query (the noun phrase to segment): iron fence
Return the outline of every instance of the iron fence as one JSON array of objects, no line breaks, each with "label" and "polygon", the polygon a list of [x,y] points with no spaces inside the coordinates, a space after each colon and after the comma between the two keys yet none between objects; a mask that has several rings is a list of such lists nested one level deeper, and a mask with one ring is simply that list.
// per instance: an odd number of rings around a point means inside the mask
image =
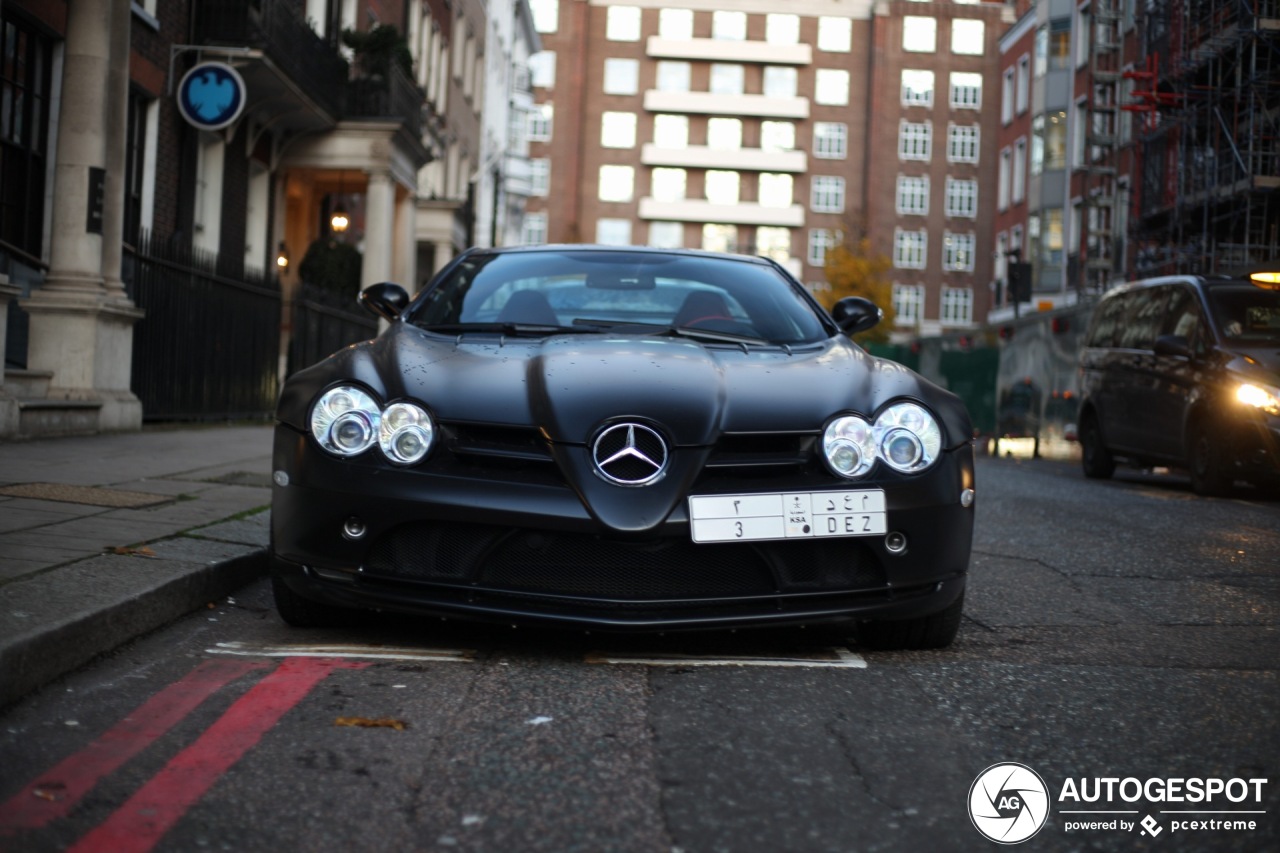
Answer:
[{"label": "iron fence", "polygon": [[375,318],[358,307],[353,299],[335,294],[314,285],[302,283],[294,305],[292,334],[289,350],[289,373],[294,372],[311,365],[347,345],[375,337],[379,328]]},{"label": "iron fence", "polygon": [[221,268],[215,255],[142,235],[132,258],[129,295],[146,313],[133,330],[132,388],[143,404],[144,420],[216,420],[267,417],[273,411],[278,394],[279,334],[282,308],[280,289],[273,279],[255,273]]}]

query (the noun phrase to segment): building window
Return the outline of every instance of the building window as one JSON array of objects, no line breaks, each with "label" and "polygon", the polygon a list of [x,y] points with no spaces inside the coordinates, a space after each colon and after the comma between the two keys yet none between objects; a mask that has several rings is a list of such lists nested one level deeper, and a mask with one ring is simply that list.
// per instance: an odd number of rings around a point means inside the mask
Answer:
[{"label": "building window", "polygon": [[708,251],[726,252],[733,253],[737,251],[738,243],[737,226],[725,224],[706,223],[703,227],[701,248]]},{"label": "building window", "polygon": [[634,167],[621,165],[601,165],[599,171],[598,200],[606,202],[631,202],[634,195]]},{"label": "building window", "polygon": [[654,143],[657,147],[665,149],[685,149],[688,144],[688,117],[683,115],[659,114],[654,117]]},{"label": "building window", "polygon": [[814,157],[821,159],[845,159],[847,152],[847,124],[839,122],[814,122]]},{"label": "building window", "polygon": [[620,246],[631,245],[631,220],[619,218],[602,218],[597,220],[595,243],[602,245],[613,245]]},{"label": "building window", "polygon": [[1015,90],[1015,112],[1020,115],[1029,109],[1030,85],[1029,57],[1025,55],[1019,59],[1017,70],[1017,76]]},{"label": "building window", "polygon": [[933,17],[915,16],[908,15],[903,17],[903,50],[909,52],[932,53],[936,51],[937,21]]},{"label": "building window", "polygon": [[744,90],[744,66],[739,64],[712,63],[710,71],[710,83],[709,92],[717,94],[741,95]]},{"label": "building window", "polygon": [[756,229],[756,239],[755,254],[762,256],[769,257],[781,264],[785,264],[790,260],[791,250],[791,233],[789,228],[761,226]]},{"label": "building window", "polygon": [[1005,70],[1002,79],[1001,108],[1001,118],[1002,124],[1007,125],[1012,122],[1014,115],[1015,91],[1015,69],[1011,67]]},{"label": "building window", "polygon": [[910,176],[900,175],[897,180],[896,210],[899,215],[927,215],[929,208],[930,180],[928,176]]},{"label": "building window", "polygon": [[659,15],[659,36],[664,39],[671,40],[689,40],[693,38],[693,11],[688,9],[661,9]]},{"label": "building window", "polygon": [[1012,150],[1007,147],[1001,150],[998,168],[997,201],[998,210],[1003,211],[1008,209],[1010,201],[1012,154]]},{"label": "building window", "polygon": [[894,283],[892,296],[895,313],[895,325],[917,326],[924,320],[924,313],[925,289],[923,285],[907,285]]},{"label": "building window", "polygon": [[950,76],[950,104],[953,109],[980,109],[981,105],[982,83],[982,77],[981,73],[963,72],[952,72]]},{"label": "building window", "polygon": [[611,6],[607,8],[606,31],[606,39],[613,41],[619,41],[634,42],[640,40],[641,11],[640,7],[626,6]]},{"label": "building window", "polygon": [[742,41],[746,39],[746,31],[747,17],[745,12],[733,11],[714,11],[712,22],[712,38],[718,40]]},{"label": "building window", "polygon": [[553,105],[549,103],[535,105],[528,113],[527,139],[531,141],[544,142],[550,141],[552,137],[553,113]]},{"label": "building window", "polygon": [[952,20],[952,27],[951,50],[953,54],[983,56],[985,30],[984,21],[977,19],[962,19],[958,18]]},{"label": "building window", "polygon": [[522,245],[529,245],[545,243],[547,239],[547,214],[543,212],[525,214],[522,225],[521,241]]},{"label": "building window", "polygon": [[649,235],[648,246],[663,248],[684,248],[684,224],[680,222],[654,221],[649,223],[648,230]]},{"label": "building window", "polygon": [[788,208],[792,205],[793,197],[793,178],[791,174],[769,173],[761,173],[759,177],[758,190],[758,203],[761,207],[774,208]]},{"label": "building window", "polygon": [[795,126],[793,122],[777,121],[762,121],[761,126],[761,149],[765,151],[790,151],[795,149]]},{"label": "building window", "polygon": [[927,230],[907,230],[896,227],[895,232],[893,262],[895,267],[909,269],[924,269],[926,265],[928,236]]},{"label": "building window", "polygon": [[686,92],[690,90],[691,67],[689,62],[681,61],[664,61],[657,62],[655,86],[658,91],[671,92]]},{"label": "building window", "polygon": [[[1068,148],[1067,131],[1067,114],[1065,110],[1059,110],[1047,114],[1044,138],[1043,168],[1049,170],[1058,170],[1065,169],[1067,164]],[[1111,132],[1111,127],[1107,126],[1105,132]],[[1104,114],[1099,114],[1103,119],[1108,117]]]},{"label": "building window", "polygon": [[638,93],[639,61],[634,59],[614,58],[605,59],[603,90],[605,94],[626,95],[632,95]]},{"label": "building window", "polygon": [[[144,186],[148,159],[148,115],[154,115],[151,107],[159,105],[140,94],[131,91],[128,98],[125,173],[123,241],[127,244],[137,246],[141,229],[152,223],[143,221],[143,206],[146,202]],[[246,231],[246,260],[260,270],[265,260],[260,252],[254,254],[252,244],[267,246],[267,214],[270,180],[270,174],[256,161],[251,160]],[[31,225],[41,226],[43,216]],[[152,149],[150,158],[154,163],[155,153]],[[6,133],[2,141],[9,141]],[[4,158],[5,154],[0,154],[0,163]],[[42,212],[42,205],[34,209]]]},{"label": "building window", "polygon": [[807,261],[810,265],[821,267],[825,265],[827,252],[839,242],[838,232],[828,229],[811,229],[808,236]]},{"label": "building window", "polygon": [[817,104],[826,105],[847,105],[849,97],[849,84],[850,76],[848,70],[836,69],[817,69],[816,74],[814,99]]},{"label": "building window", "polygon": [[602,117],[601,146],[607,148],[620,148],[627,149],[635,147],[636,137],[637,117],[635,113],[606,111]]},{"label": "building window", "polygon": [[951,124],[948,129],[948,137],[947,158],[951,162],[977,163],[979,159],[979,147],[980,129],[978,125],[959,125]]},{"label": "building window", "polygon": [[913,69],[903,69],[902,76],[901,98],[903,106],[921,106],[931,108],[933,104],[935,75],[933,71]]},{"label": "building window", "polygon": [[977,211],[978,184],[977,180],[957,179],[947,177],[945,191],[945,214],[950,217],[976,218]]},{"label": "building window", "polygon": [[1027,154],[1027,143],[1025,137],[1017,140],[1015,144],[1012,172],[1012,202],[1016,204],[1021,202],[1025,199]]},{"label": "building window", "polygon": [[818,38],[818,49],[823,51],[847,53],[851,51],[851,19],[847,18],[827,17],[819,17]]},{"label": "building window", "polygon": [[941,314],[940,318],[942,326],[967,326],[972,324],[973,308],[973,290],[969,288],[953,288],[943,286],[941,296]]},{"label": "building window", "polygon": [[529,4],[535,30],[540,33],[555,33],[558,29],[558,20],[559,4],[558,0],[530,0]]},{"label": "building window", "polygon": [[931,157],[931,123],[926,122],[920,123],[902,121],[900,125],[899,144],[899,157],[903,160],[919,160],[928,161]]},{"label": "building window", "polygon": [[687,171],[682,168],[674,168],[660,167],[653,169],[651,176],[651,196],[657,201],[668,202],[681,201],[686,198],[687,178]]},{"label": "building window", "polygon": [[797,86],[797,71],[795,67],[773,66],[765,66],[763,73],[763,94],[770,97],[791,98],[796,96]]},{"label": "building window", "polygon": [[737,171],[715,170],[708,170],[705,175],[705,198],[713,204],[728,205],[735,205],[739,202],[740,176]]},{"label": "building window", "polygon": [[530,75],[531,86],[550,89],[554,87],[556,68],[556,53],[552,51],[541,51],[530,56],[528,63]]},{"label": "building window", "polygon": [[0,185],[0,239],[34,258],[42,258],[44,242],[45,180],[50,150],[47,136],[50,110],[49,99],[53,61],[53,41],[11,16],[6,3],[3,15],[3,64],[0,68],[4,96],[0,102],[0,165],[3,169]]},{"label": "building window", "polygon": [[972,271],[974,266],[974,259],[975,237],[973,233],[959,234],[944,232],[943,263],[943,269],[951,271]]},{"label": "building window", "polygon": [[835,176],[814,176],[812,180],[811,195],[811,211],[822,213],[840,213],[844,211],[845,203],[845,178]]},{"label": "building window", "polygon": [[766,42],[772,44],[797,44],[799,40],[799,16],[794,14],[771,13],[766,16]]},{"label": "building window", "polygon": [[545,196],[549,193],[550,158],[533,158],[529,160],[530,168],[530,176],[531,194],[535,196]]},{"label": "building window", "polygon": [[1032,132],[1030,158],[1030,174],[1033,176],[1041,174],[1043,169],[1044,151],[1045,116],[1037,115],[1032,120]]},{"label": "building window", "polygon": [[742,120],[734,118],[713,117],[708,119],[707,128],[707,147],[716,150],[739,150],[742,145]]}]

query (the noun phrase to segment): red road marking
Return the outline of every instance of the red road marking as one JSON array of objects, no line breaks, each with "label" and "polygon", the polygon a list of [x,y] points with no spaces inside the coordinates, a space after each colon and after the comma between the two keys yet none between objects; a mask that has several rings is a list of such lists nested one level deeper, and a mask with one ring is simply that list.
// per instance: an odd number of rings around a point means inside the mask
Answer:
[{"label": "red road marking", "polygon": [[216,691],[249,671],[267,667],[266,663],[220,660],[208,660],[196,667],[189,675],[153,696],[83,750],[67,758],[21,790],[9,800],[0,805],[0,835],[7,835],[19,830],[36,829],[68,814],[74,806],[100,779],[114,771],[164,734]]},{"label": "red road marking", "polygon": [[369,664],[341,660],[314,658],[287,658],[272,672],[240,698],[194,743],[176,756],[103,823],[83,837],[69,849],[75,853],[141,853],[150,850],[235,762],[239,760],[289,710],[335,669],[346,668],[359,669]]}]

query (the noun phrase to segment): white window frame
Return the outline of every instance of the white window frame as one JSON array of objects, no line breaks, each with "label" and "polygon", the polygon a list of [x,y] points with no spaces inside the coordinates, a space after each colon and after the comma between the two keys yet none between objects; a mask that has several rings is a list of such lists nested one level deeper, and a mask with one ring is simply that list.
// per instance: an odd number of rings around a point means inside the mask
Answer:
[{"label": "white window frame", "polygon": [[604,65],[602,87],[604,94],[617,95],[633,95],[639,93],[639,63],[637,59],[613,57],[605,58]]},{"label": "white window frame", "polygon": [[950,73],[950,95],[949,102],[952,109],[969,109],[980,110],[982,103],[982,74],[975,72],[954,72]]},{"label": "white window frame", "polygon": [[897,215],[927,215],[930,207],[930,178],[926,175],[921,176],[899,175],[897,181],[895,207]]},{"label": "white window frame", "polygon": [[852,22],[850,18],[838,17],[820,16],[818,20],[818,31],[817,46],[818,50],[826,52],[847,53],[851,51],[852,43]]},{"label": "white window frame", "polygon": [[606,111],[602,113],[600,144],[602,148],[619,149],[631,149],[635,147],[637,130],[638,118],[636,113],[623,111]]},{"label": "white window frame", "polygon": [[[603,245],[631,245],[632,222],[630,219],[611,217],[604,217],[597,219],[596,228],[595,243]],[[612,229],[617,234],[608,234]]]},{"label": "white window frame", "polygon": [[925,269],[927,265],[928,249],[928,229],[905,229],[897,226],[894,233],[894,241],[893,264],[895,268],[906,269]]},{"label": "white window frame", "polygon": [[641,15],[641,8],[634,6],[615,6],[607,7],[606,26],[606,39],[610,41],[631,42],[636,42],[640,41]]},{"label": "white window frame", "polygon": [[531,158],[529,162],[530,170],[530,192],[532,196],[544,197],[549,195],[551,162],[550,158]]},{"label": "white window frame", "polygon": [[[916,106],[932,108],[934,100],[934,94],[936,86],[936,75],[934,71],[925,69],[909,69],[903,68],[901,75],[901,103],[903,107]],[[913,85],[914,83],[923,84],[927,78],[928,84],[927,89],[920,85]]]},{"label": "white window frame", "polygon": [[811,198],[810,209],[816,213],[842,213],[845,209],[846,181],[844,177],[838,176],[814,175],[811,180]]},{"label": "white window frame", "polygon": [[972,288],[965,287],[961,288],[944,286],[941,288],[940,322],[942,326],[960,327],[973,325],[974,292]]},{"label": "white window frame", "polygon": [[943,269],[948,271],[971,272],[974,268],[974,257],[976,249],[976,238],[974,232],[958,233],[945,231],[943,239]]},{"label": "white window frame", "polygon": [[635,167],[630,165],[604,164],[599,167],[599,181],[597,191],[597,199],[602,202],[617,203],[625,203],[633,201],[635,184]]},{"label": "white window frame", "polygon": [[848,125],[843,122],[814,122],[813,153],[816,159],[846,159],[847,155]]},{"label": "white window frame", "polygon": [[812,266],[825,267],[826,253],[839,243],[838,232],[831,229],[819,228],[809,230],[807,244],[806,260]]},{"label": "white window frame", "polygon": [[820,105],[847,106],[849,101],[850,73],[846,69],[818,68],[815,75],[814,102]]},{"label": "white window frame", "polygon": [[960,18],[954,18],[951,23],[951,53],[956,55],[981,56],[985,53],[985,23],[982,19]]},{"label": "white window frame", "polygon": [[900,124],[898,151],[900,161],[929,161],[931,158],[932,122],[910,122],[903,119]]},{"label": "white window frame", "polygon": [[959,179],[947,176],[945,186],[944,207],[945,215],[949,217],[968,218],[976,218],[978,209],[978,181],[971,179]]},{"label": "white window frame", "polygon": [[547,230],[548,218],[546,212],[526,212],[521,225],[521,245],[533,245],[547,242]]},{"label": "white window frame", "polygon": [[689,9],[664,8],[659,11],[659,37],[666,40],[681,41],[693,39],[693,11]]},{"label": "white window frame", "polygon": [[738,41],[746,41],[747,15],[742,11],[719,10],[713,12],[712,23],[712,36],[713,40]]},{"label": "white window frame", "polygon": [[914,53],[935,53],[937,48],[937,19],[932,17],[906,15],[902,16],[902,29],[903,35],[902,46],[903,52]]},{"label": "white window frame", "polygon": [[924,285],[894,283],[892,287],[892,299],[895,312],[895,325],[910,326],[917,326],[924,321],[926,291]]},{"label": "white window frame", "polygon": [[976,124],[958,124],[950,123],[948,129],[947,161],[957,163],[968,163],[975,164],[979,162],[980,152],[980,126]]}]

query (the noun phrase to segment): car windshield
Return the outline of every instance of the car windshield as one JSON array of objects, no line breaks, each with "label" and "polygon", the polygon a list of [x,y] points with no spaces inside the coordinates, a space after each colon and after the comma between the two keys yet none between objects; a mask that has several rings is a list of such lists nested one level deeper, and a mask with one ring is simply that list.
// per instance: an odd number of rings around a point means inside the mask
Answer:
[{"label": "car windshield", "polygon": [[1210,288],[1208,292],[1210,305],[1219,328],[1227,340],[1238,343],[1280,343],[1280,291],[1267,289],[1246,283],[1237,285]]},{"label": "car windshield", "polygon": [[482,253],[463,259],[446,277],[436,283],[411,313],[410,321],[428,330],[458,332],[474,329],[538,335],[603,331],[642,334],[681,334],[710,341],[736,341],[792,345],[820,341],[830,334],[797,286],[769,266],[747,260],[667,253],[567,249],[562,251]]}]

